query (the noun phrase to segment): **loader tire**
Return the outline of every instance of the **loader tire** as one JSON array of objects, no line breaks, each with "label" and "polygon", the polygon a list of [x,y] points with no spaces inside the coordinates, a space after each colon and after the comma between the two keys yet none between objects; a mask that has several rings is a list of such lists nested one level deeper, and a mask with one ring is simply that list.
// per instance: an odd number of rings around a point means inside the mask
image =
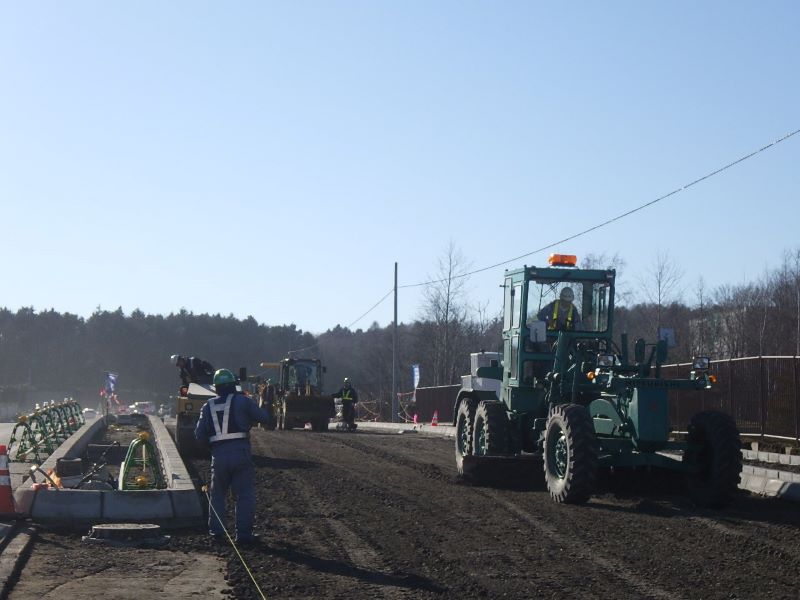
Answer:
[{"label": "loader tire", "polygon": [[586,408],[578,404],[556,405],[551,409],[546,426],[544,448],[544,470],[547,487],[553,500],[559,503],[585,503],[591,495],[596,484],[599,447],[592,420]]},{"label": "loader tire", "polygon": [[465,476],[464,469],[464,456],[472,455],[473,447],[473,442],[474,420],[477,403],[473,398],[464,398],[459,404],[456,420],[455,449],[455,459],[458,476]]},{"label": "loader tire", "polygon": [[684,454],[683,463],[694,471],[687,474],[687,488],[691,500],[698,506],[712,508],[723,508],[731,502],[738,489],[742,467],[741,440],[734,419],[727,414],[717,411],[706,411],[695,414],[691,420],[688,430],[688,447]]},{"label": "loader tire", "polygon": [[277,419],[276,428],[279,430],[285,430],[286,428],[285,410],[285,406],[282,401],[278,407],[276,418]]},{"label": "loader tire", "polygon": [[508,454],[509,440],[509,421],[503,404],[498,401],[490,401],[486,400],[479,403],[475,411],[473,431],[472,453],[478,456],[495,456]]},{"label": "loader tire", "polygon": [[328,423],[329,425],[328,419],[317,419],[312,422],[312,431],[317,432],[322,432],[328,430]]}]

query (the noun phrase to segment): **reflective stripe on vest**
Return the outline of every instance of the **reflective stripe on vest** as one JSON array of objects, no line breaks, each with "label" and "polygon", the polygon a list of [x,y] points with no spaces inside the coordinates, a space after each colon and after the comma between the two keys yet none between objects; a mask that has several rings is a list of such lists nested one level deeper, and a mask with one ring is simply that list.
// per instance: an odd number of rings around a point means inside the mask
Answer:
[{"label": "reflective stripe on vest", "polygon": [[[555,300],[552,318],[550,325],[547,329],[553,330],[557,329],[558,315],[560,304],[560,300]],[[566,318],[565,327],[566,330],[571,330],[572,328],[573,312],[574,304],[570,304],[569,310]]]},{"label": "reflective stripe on vest", "polygon": [[[215,435],[209,438],[209,442],[215,442],[236,439],[247,438],[248,434],[243,432],[228,433],[228,427],[231,405],[234,395],[229,393],[224,404],[214,404],[213,401],[209,401],[210,416],[215,430]],[[217,413],[223,412],[222,425],[220,426]]]},{"label": "reflective stripe on vest", "polygon": [[351,389],[347,389],[343,391],[342,395],[342,399],[343,401],[347,401],[351,400]]}]

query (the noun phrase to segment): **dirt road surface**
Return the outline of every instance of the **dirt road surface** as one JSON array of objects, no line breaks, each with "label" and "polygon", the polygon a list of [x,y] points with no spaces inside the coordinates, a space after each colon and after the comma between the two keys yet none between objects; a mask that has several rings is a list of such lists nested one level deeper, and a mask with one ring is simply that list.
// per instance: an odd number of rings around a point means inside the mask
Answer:
[{"label": "dirt road surface", "polygon": [[[695,509],[684,497],[676,481],[659,474],[605,477],[598,493],[586,506],[558,506],[549,499],[538,470],[528,474],[526,484],[503,488],[475,487],[459,482],[454,473],[452,441],[417,434],[277,432],[253,431],[259,509],[255,524],[264,539],[256,546],[241,549],[247,570],[231,547],[211,547],[202,530],[174,532],[169,550],[104,549],[80,544],[80,534],[43,531],[10,598],[65,598],[82,588],[87,597],[140,598],[143,592],[181,597],[260,598],[251,574],[266,598],[416,599],[421,598],[532,598],[699,599],[800,598],[800,513],[797,506],[741,494],[730,508],[721,512]],[[201,475],[207,474],[208,462],[199,460],[190,465]]]}]

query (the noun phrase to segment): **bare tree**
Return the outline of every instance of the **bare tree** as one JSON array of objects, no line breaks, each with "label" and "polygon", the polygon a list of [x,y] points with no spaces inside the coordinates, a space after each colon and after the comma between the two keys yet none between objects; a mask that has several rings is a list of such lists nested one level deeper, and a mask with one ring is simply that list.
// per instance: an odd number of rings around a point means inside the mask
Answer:
[{"label": "bare tree", "polygon": [[697,299],[697,305],[698,319],[696,352],[700,355],[707,353],[707,339],[708,335],[707,310],[707,296],[704,278],[702,276],[698,278],[695,290],[695,295]]},{"label": "bare tree", "polygon": [[648,271],[648,276],[641,281],[641,287],[647,301],[656,307],[656,335],[662,326],[662,318],[665,306],[671,302],[678,301],[681,294],[680,285],[683,274],[682,270],[669,256],[667,252],[659,251],[652,266]]},{"label": "bare tree", "polygon": [[621,274],[627,266],[626,261],[617,253],[610,255],[604,252],[599,254],[586,254],[581,261],[580,266],[583,269],[596,269],[600,270],[609,269],[616,269],[616,275],[615,290],[616,304],[624,304],[629,300],[624,283],[621,283]]},{"label": "bare tree", "polygon": [[463,274],[470,268],[451,239],[438,262],[438,269],[431,282],[425,287],[424,294],[425,303],[422,310],[424,318],[434,324],[433,339],[433,385],[444,385],[452,383],[459,374],[457,367],[458,356],[464,350],[459,343],[459,338],[463,338],[463,325],[468,315],[468,309],[465,298],[466,294],[465,288],[467,279]]}]

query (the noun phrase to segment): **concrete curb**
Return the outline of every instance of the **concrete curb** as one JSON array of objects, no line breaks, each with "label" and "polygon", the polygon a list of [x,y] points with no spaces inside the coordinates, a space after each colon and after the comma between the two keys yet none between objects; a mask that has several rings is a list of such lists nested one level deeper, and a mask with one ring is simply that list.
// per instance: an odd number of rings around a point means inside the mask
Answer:
[{"label": "concrete curb", "polygon": [[[795,473],[773,469],[766,469],[747,465],[743,465],[739,488],[759,495],[778,498],[794,502],[800,502],[800,473]],[[448,425],[435,426],[403,423],[359,422],[357,428],[398,434],[412,432],[450,438],[455,438],[455,427]],[[756,452],[749,450],[742,450],[744,459],[781,464],[800,464],[800,456],[787,455],[774,453]]]},{"label": "concrete curb", "polygon": [[[158,418],[149,416],[154,443],[159,454],[168,488],[160,490],[122,491],[116,490],[32,489],[33,482],[29,480],[20,485],[14,493],[15,502],[18,510],[30,516],[35,522],[65,524],[78,526],[90,522],[105,522],[110,521],[167,523],[171,526],[194,525],[202,518],[203,512],[199,497],[176,448],[164,425]],[[42,465],[42,470],[54,469],[59,457],[74,458],[82,457],[89,443],[100,428],[105,426],[104,419],[98,419],[85,425],[65,442]]]},{"label": "concrete curb", "polygon": [[748,460],[754,460],[762,462],[772,463],[785,465],[800,466],[800,455],[794,455],[757,451],[743,449],[742,452],[744,458]]},{"label": "concrete curb", "polygon": [[9,532],[3,533],[3,539],[2,554],[0,554],[0,598],[6,598],[13,586],[13,582],[22,570],[35,536],[35,531],[31,528],[26,527],[13,532],[13,527],[9,527]]},{"label": "concrete curb", "polygon": [[455,438],[455,427],[450,425],[441,425],[435,426],[424,424],[402,423],[370,422],[368,421],[358,421],[358,430],[369,430],[400,434],[405,433],[417,433],[427,435],[450,438]]}]

